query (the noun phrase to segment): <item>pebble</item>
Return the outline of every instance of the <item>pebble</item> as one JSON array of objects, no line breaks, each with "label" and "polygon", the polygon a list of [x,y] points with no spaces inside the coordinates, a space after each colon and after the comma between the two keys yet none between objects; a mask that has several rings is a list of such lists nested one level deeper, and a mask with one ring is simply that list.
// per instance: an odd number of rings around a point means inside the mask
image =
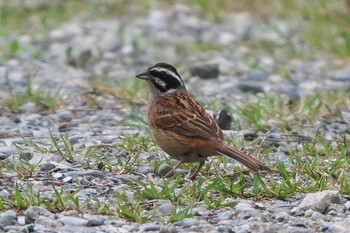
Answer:
[{"label": "pebble", "polygon": [[59,219],[64,225],[75,226],[83,226],[87,225],[88,221],[88,220],[81,218],[69,216],[64,216]]},{"label": "pebble", "polygon": [[98,217],[92,218],[94,219],[89,219],[86,224],[88,227],[99,226],[103,225],[105,221],[106,220],[102,218],[97,216]]},{"label": "pebble", "polygon": [[159,231],[161,227],[162,226],[154,223],[145,223],[147,224],[143,224],[139,226],[139,230],[141,230],[141,232],[157,231]]},{"label": "pebble", "polygon": [[247,78],[248,80],[255,81],[265,81],[267,78],[266,74],[261,70],[257,69],[258,70],[254,70],[248,73]]},{"label": "pebble", "polygon": [[173,169],[173,167],[167,164],[164,164],[160,165],[160,166],[158,170],[158,174],[162,177],[163,177],[169,172]]},{"label": "pebble", "polygon": [[337,81],[346,82],[350,81],[350,69],[349,68],[345,69],[336,71],[333,75],[333,78]]},{"label": "pebble", "polygon": [[326,208],[332,203],[339,203],[340,199],[339,192],[337,191],[323,190],[325,191],[314,193],[308,193],[298,207],[305,210],[310,209],[323,213]]},{"label": "pebble", "polygon": [[0,160],[4,160],[10,156],[15,154],[16,153],[16,149],[11,147],[0,147]]},{"label": "pebble", "polygon": [[17,215],[15,211],[11,210],[7,210],[6,212],[0,213],[0,227],[4,227],[18,224],[17,219]]},{"label": "pebble", "polygon": [[35,223],[35,222],[40,216],[44,216],[47,217],[51,215],[51,212],[49,211],[45,208],[41,206],[31,206],[24,212],[25,216],[25,222],[26,224]]},{"label": "pebble", "polygon": [[51,170],[55,168],[56,166],[53,164],[49,162],[44,162],[46,163],[42,163],[40,166],[40,169],[42,172],[46,172]]},{"label": "pebble", "polygon": [[281,222],[288,221],[288,220],[290,217],[290,215],[286,212],[279,212],[279,213],[275,215],[276,220],[279,222]]},{"label": "pebble", "polygon": [[158,209],[159,212],[165,215],[169,215],[173,214],[176,210],[176,206],[171,203],[164,203],[160,205]]},{"label": "pebble", "polygon": [[70,176],[74,178],[78,177],[87,176],[91,176],[103,179],[105,175],[102,171],[94,170],[87,170],[85,171],[74,171],[66,172],[65,174],[67,177]]},{"label": "pebble", "polygon": [[203,79],[214,79],[218,78],[219,72],[219,65],[215,63],[205,63],[201,64],[198,64],[190,67],[190,71],[192,76],[197,76]]},{"label": "pebble", "polygon": [[245,82],[241,81],[243,82],[238,83],[236,87],[238,89],[243,92],[258,93],[263,93],[264,91],[263,87],[262,87],[261,83],[255,82]]},{"label": "pebble", "polygon": [[223,110],[220,110],[216,116],[216,120],[219,126],[222,130],[229,130],[231,129],[232,117],[227,111],[222,109]]}]

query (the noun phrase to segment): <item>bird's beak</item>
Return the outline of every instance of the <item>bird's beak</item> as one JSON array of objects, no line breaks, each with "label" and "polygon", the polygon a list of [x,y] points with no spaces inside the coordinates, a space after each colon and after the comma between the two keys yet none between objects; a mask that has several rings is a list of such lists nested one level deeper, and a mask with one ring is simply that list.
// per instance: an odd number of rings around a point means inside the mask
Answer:
[{"label": "bird's beak", "polygon": [[148,71],[146,71],[137,75],[136,76],[136,77],[141,79],[148,80],[150,79]]}]

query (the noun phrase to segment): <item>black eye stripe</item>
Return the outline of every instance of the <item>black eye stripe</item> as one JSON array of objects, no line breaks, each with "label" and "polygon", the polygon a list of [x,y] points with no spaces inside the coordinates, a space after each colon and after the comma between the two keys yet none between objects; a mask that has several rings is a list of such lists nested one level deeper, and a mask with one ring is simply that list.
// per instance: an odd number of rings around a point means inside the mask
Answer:
[{"label": "black eye stripe", "polygon": [[165,71],[154,70],[150,70],[149,72],[151,76],[156,77],[159,79],[161,79],[166,85],[165,87],[160,85],[154,80],[152,80],[153,84],[162,92],[166,92],[166,91],[171,89],[175,89],[182,85],[182,84],[178,79],[177,77],[174,77]]}]

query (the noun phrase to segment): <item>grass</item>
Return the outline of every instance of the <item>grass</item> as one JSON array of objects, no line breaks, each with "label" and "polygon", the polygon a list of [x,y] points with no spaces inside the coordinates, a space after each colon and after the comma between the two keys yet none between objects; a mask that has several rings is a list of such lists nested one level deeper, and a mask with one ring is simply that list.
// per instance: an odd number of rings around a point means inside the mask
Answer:
[{"label": "grass", "polygon": [[[308,46],[340,58],[346,58],[350,56],[350,28],[348,10],[349,6],[346,0],[337,0],[331,2],[324,0],[310,2],[285,0],[261,1],[245,1],[241,0],[233,2],[222,0],[214,1],[206,0],[192,1],[185,2],[204,18],[215,23],[225,21],[232,12],[247,12],[283,39],[283,43],[279,46],[268,41],[252,39],[236,42],[240,44],[244,42],[257,51],[263,51],[271,54],[281,49],[291,57],[297,57],[312,58],[313,54],[303,48],[297,47],[290,35],[284,35],[273,22],[269,21],[269,17],[276,17],[286,21],[294,21],[300,25],[300,40],[305,41]],[[129,4],[119,0],[109,1],[90,1],[86,0],[76,1],[62,0],[59,4],[40,9],[30,9],[23,7],[13,8],[7,0],[0,7],[0,22],[2,26],[0,30],[0,36],[11,35],[19,33],[27,33],[35,39],[46,37],[51,30],[78,16],[86,21],[91,21],[103,18],[113,17],[132,19],[146,16],[150,8],[169,9],[173,4],[185,1],[148,1],[136,0]],[[186,45],[179,45],[178,52],[187,51],[200,51],[223,50],[228,48],[221,48],[216,44],[199,42]],[[9,44],[9,48],[1,48],[4,53],[0,57],[9,58],[15,56],[22,46],[16,39]],[[137,47],[138,41],[133,39],[132,46]],[[34,51],[35,56],[42,56],[39,51]],[[233,45],[233,51],[238,46]]]},{"label": "grass", "polygon": [[[198,179],[193,182],[188,181],[186,176],[179,174],[173,177],[165,179],[159,178],[155,175],[141,175],[142,179],[123,181],[124,187],[115,191],[108,199],[108,204],[100,200],[107,198],[105,193],[81,200],[79,196],[81,184],[77,183],[73,192],[52,184],[52,190],[54,194],[51,198],[43,197],[40,191],[35,191],[30,182],[25,186],[15,185],[13,189],[9,191],[9,197],[0,197],[0,209],[6,209],[11,208],[22,211],[32,205],[41,205],[53,212],[58,212],[71,209],[83,213],[94,213],[116,215],[127,220],[143,223],[156,220],[164,224],[171,223],[194,215],[196,207],[204,206],[209,210],[214,210],[222,208],[232,208],[235,204],[229,201],[233,198],[249,198],[257,201],[275,199],[284,199],[294,196],[299,193],[315,192],[327,189],[337,190],[344,195],[350,195],[350,161],[348,155],[350,142],[349,135],[337,135],[342,139],[329,141],[321,129],[307,140],[298,142],[299,146],[290,146],[285,161],[269,161],[276,148],[272,146],[268,148],[259,148],[259,141],[239,142],[232,139],[238,147],[256,148],[255,155],[261,158],[265,158],[266,163],[276,171],[270,174],[264,173],[247,173],[239,166],[231,165],[227,157],[222,157],[209,161],[199,174]],[[299,101],[289,102],[281,96],[269,95],[260,95],[257,103],[246,103],[250,105],[259,105],[259,109],[255,107],[252,109],[260,114],[249,111],[243,111],[240,123],[243,127],[251,127],[255,130],[259,130],[260,125],[268,124],[270,118],[274,119],[277,125],[273,127],[287,133],[291,131],[283,123],[293,116],[298,125],[292,128],[310,125],[316,129],[322,117],[327,116],[335,120],[340,118],[339,111],[350,108],[350,98],[342,93],[332,93],[322,94],[317,94],[303,98]],[[67,160],[71,160],[77,154],[81,153],[85,159],[84,167],[90,169],[101,169],[112,174],[121,173],[133,174],[139,167],[150,166],[157,170],[161,164],[170,162],[168,156],[149,156],[146,161],[139,156],[143,153],[149,152],[155,145],[147,132],[121,138],[117,144],[105,145],[115,147],[126,152],[126,157],[113,157],[97,148],[81,148],[77,151],[72,149],[67,134],[59,137],[51,136],[52,145],[43,146],[30,139],[25,139],[28,146],[38,153],[54,153]],[[19,175],[20,179],[35,178],[38,173],[39,164],[31,164],[26,160],[15,157],[15,161],[8,161],[1,164],[1,170],[3,174],[12,171]],[[165,201],[174,206],[174,212],[164,214],[159,212],[159,206]],[[191,170],[196,168],[197,164],[185,164],[182,169]],[[143,122],[134,125],[140,125],[144,124],[142,117],[137,117],[134,122]],[[18,153],[24,152],[24,148],[18,147]],[[58,147],[58,139],[63,146]],[[252,114],[256,117],[248,116]]]},{"label": "grass", "polygon": [[[213,2],[209,0],[202,0],[198,1],[189,1],[193,8],[198,10],[201,15],[206,18],[213,21],[224,21],[231,12],[236,11],[247,11],[256,18],[265,23],[269,16],[274,15],[285,20],[292,20],[296,22],[300,22],[299,24],[303,29],[301,38],[307,42],[310,46],[314,48],[336,56],[342,58],[346,58],[350,56],[350,26],[349,22],[350,18],[348,12],[349,8],[348,1],[344,0],[337,0],[331,2],[324,0],[308,2],[302,1],[285,0],[279,1],[275,0],[271,1],[266,0],[260,1],[237,1],[233,2],[222,0]],[[303,51],[293,45],[289,38],[286,36],[284,45],[289,53],[292,57],[309,56],[303,53]],[[255,41],[252,46],[255,44],[258,48],[272,52],[270,43],[264,41]],[[275,25],[268,25],[273,29]],[[261,46],[260,43],[268,43]]]},{"label": "grass", "polygon": [[298,125],[300,121],[305,121],[310,124],[316,126],[316,121],[320,120],[319,116],[323,116],[327,118],[340,119],[340,109],[347,109],[350,105],[350,100],[345,89],[344,91],[334,92],[330,92],[323,94],[317,93],[304,97],[299,101],[292,101],[275,94],[257,94],[257,101],[253,102],[247,102],[238,109],[243,119],[235,120],[236,127],[241,128],[250,128],[258,131],[267,132],[269,128],[277,128],[285,132],[293,132],[294,126]]},{"label": "grass", "polygon": [[33,89],[31,79],[27,79],[25,90],[22,92],[18,92],[10,91],[10,94],[8,98],[4,100],[4,104],[3,105],[12,111],[16,112],[22,106],[27,103],[31,102],[35,104],[38,110],[45,111],[52,110],[63,104],[63,101],[57,93],[54,93],[45,89],[46,88],[42,86],[37,89]]}]

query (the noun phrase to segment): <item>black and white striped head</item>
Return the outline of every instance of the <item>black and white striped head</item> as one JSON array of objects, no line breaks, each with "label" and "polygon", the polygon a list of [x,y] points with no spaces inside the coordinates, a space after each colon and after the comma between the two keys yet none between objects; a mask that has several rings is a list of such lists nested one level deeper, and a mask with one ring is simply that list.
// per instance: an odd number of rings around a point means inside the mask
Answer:
[{"label": "black and white striped head", "polygon": [[137,78],[143,79],[148,81],[151,89],[151,95],[165,95],[171,93],[175,91],[186,91],[184,83],[182,79],[175,68],[169,64],[165,63],[158,63],[148,68],[145,72],[136,75]]}]

